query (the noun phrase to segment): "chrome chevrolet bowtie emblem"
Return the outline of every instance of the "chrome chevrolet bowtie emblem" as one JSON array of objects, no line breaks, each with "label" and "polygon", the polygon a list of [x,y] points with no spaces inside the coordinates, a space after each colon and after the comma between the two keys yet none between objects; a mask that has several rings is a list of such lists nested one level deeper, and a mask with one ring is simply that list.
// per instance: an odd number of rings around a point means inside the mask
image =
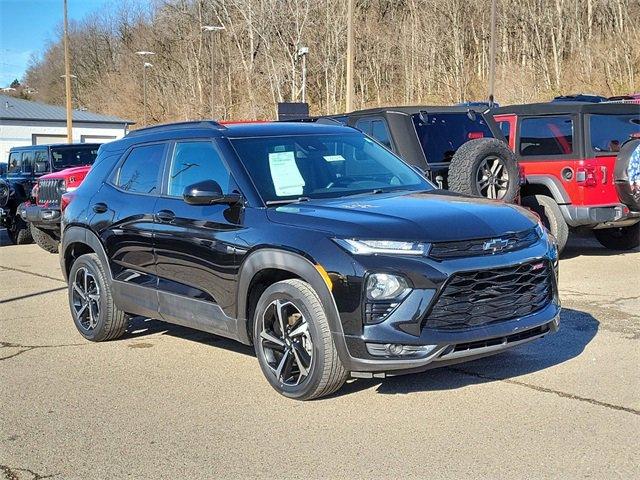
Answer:
[{"label": "chrome chevrolet bowtie emblem", "polygon": [[512,243],[510,240],[498,239],[494,239],[484,242],[483,247],[483,251],[491,251],[492,253],[496,253],[504,250],[510,247]]}]

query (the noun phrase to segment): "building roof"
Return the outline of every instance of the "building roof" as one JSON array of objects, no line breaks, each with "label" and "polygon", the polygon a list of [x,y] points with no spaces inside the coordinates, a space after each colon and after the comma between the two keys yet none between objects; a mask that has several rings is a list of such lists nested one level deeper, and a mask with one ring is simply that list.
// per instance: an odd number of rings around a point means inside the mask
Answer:
[{"label": "building roof", "polygon": [[[66,121],[66,109],[63,107],[36,102],[5,95],[0,95],[0,120],[7,120],[53,121]],[[87,123],[133,124],[134,122],[120,118],[115,116],[99,114],[87,111],[73,110],[73,121]]]}]

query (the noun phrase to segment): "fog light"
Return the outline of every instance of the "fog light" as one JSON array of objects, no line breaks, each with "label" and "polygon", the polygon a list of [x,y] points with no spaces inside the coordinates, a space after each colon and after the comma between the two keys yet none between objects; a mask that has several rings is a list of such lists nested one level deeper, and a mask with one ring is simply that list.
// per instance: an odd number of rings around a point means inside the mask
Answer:
[{"label": "fog light", "polygon": [[366,295],[368,299],[377,301],[394,299],[400,297],[409,288],[405,279],[397,275],[382,273],[375,273],[367,276],[366,287]]},{"label": "fog light", "polygon": [[384,344],[366,343],[367,352],[373,356],[382,357],[425,357],[437,347],[437,345],[418,345]]}]

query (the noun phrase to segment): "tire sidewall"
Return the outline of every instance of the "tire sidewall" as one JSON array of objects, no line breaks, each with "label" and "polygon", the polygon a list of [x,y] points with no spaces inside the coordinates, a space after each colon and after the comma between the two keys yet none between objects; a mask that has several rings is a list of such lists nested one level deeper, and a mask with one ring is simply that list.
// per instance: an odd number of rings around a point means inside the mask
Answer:
[{"label": "tire sidewall", "polygon": [[[288,398],[297,399],[306,397],[309,392],[314,392],[322,378],[323,368],[322,364],[327,346],[323,344],[321,335],[317,326],[317,321],[314,317],[306,300],[297,287],[283,282],[279,282],[267,288],[258,301],[254,312],[253,325],[254,348],[263,374],[274,389]],[[263,354],[260,344],[260,334],[262,326],[262,316],[268,306],[276,299],[292,302],[304,316],[307,321],[313,345],[311,371],[305,380],[297,386],[289,386],[281,383],[274,376]]]},{"label": "tire sidewall", "polygon": [[[88,254],[80,257],[75,261],[70,271],[68,285],[68,295],[70,311],[75,325],[80,334],[85,338],[92,341],[100,341],[106,336],[105,327],[109,308],[107,290],[109,288],[103,274],[102,270],[97,263],[98,261],[96,255]],[[77,271],[82,267],[86,267],[98,283],[100,291],[99,306],[99,313],[97,323],[93,330],[88,331],[81,326],[77,318],[73,305],[73,283]]]}]

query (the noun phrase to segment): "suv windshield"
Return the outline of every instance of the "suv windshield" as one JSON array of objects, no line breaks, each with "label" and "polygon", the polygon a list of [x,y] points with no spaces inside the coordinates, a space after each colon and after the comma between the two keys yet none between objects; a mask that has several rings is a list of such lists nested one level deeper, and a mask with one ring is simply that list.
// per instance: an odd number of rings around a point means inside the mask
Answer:
[{"label": "suv windshield", "polygon": [[479,138],[490,138],[494,136],[482,115],[476,112],[474,120],[466,113],[426,113],[422,114],[413,114],[412,119],[420,142],[428,163],[449,162],[459,147],[468,141]]},{"label": "suv windshield", "polygon": [[53,170],[56,171],[71,167],[90,165],[93,164],[97,155],[99,146],[91,145],[89,146],[64,146],[51,148],[51,152],[53,164]]},{"label": "suv windshield", "polygon": [[631,114],[625,115],[614,115],[594,114],[590,116],[590,130],[591,144],[594,151],[599,152],[618,152],[622,144],[631,138],[631,135],[640,133],[640,116]]},{"label": "suv windshield", "polygon": [[277,137],[258,137],[230,140],[265,202],[272,203],[305,197],[310,198],[332,198],[375,191],[376,193],[397,190],[430,190],[434,188],[400,159],[372,140],[359,133],[348,134],[308,135]]}]

